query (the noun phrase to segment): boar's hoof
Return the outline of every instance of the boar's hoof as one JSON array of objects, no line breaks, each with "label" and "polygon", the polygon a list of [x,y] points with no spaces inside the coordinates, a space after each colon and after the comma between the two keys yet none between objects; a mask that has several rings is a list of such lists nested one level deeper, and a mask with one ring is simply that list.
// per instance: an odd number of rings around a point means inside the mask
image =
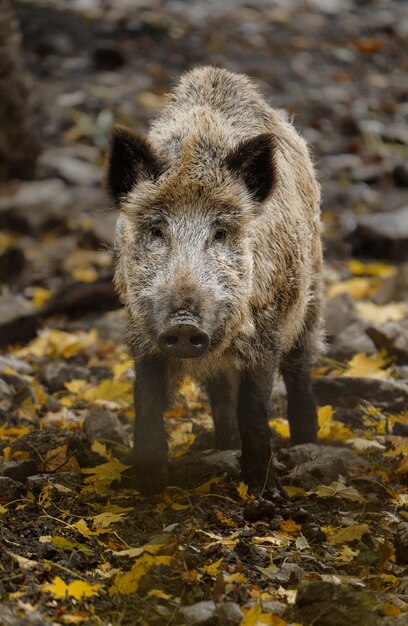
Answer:
[{"label": "boar's hoof", "polygon": [[209,344],[209,336],[195,325],[190,323],[180,323],[171,325],[168,329],[161,333],[158,340],[159,347],[166,356],[173,358],[193,358],[201,356],[206,352]]},{"label": "boar's hoof", "polygon": [[135,460],[133,455],[129,454],[123,462],[131,467],[124,473],[124,484],[132,488],[136,488],[144,496],[152,496],[161,493],[166,487],[168,483],[168,469],[167,462],[154,464],[146,462],[142,463]]}]

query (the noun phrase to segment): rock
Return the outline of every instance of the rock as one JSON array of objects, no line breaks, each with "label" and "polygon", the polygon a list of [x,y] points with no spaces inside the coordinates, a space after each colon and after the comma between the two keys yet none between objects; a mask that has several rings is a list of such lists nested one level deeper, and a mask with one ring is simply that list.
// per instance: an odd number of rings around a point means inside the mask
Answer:
[{"label": "rock", "polygon": [[4,502],[9,502],[21,498],[26,492],[26,487],[22,483],[12,479],[6,476],[0,476],[0,499]]},{"label": "rock", "polygon": [[0,324],[5,324],[13,320],[18,317],[25,315],[31,312],[32,310],[28,302],[22,296],[6,295],[1,297],[0,298]]},{"label": "rock", "polygon": [[408,564],[408,522],[401,522],[398,526],[394,541],[395,554],[397,563],[400,565],[404,565]]},{"label": "rock", "polygon": [[0,372],[2,372],[6,369],[12,369],[19,373],[24,374],[31,374],[33,370],[31,366],[26,362],[15,357],[11,355],[5,356],[0,356]]},{"label": "rock", "polygon": [[325,303],[324,310],[325,330],[331,337],[336,337],[343,331],[353,322],[357,321],[357,316],[353,300],[347,293],[342,293],[328,299]]},{"label": "rock", "polygon": [[390,212],[378,212],[366,215],[362,215],[357,218],[357,226],[354,236],[357,242],[357,246],[358,252],[374,256],[378,258],[398,260],[408,260],[408,205],[397,210]]},{"label": "rock", "polygon": [[100,209],[97,211],[92,211],[92,224],[90,232],[93,242],[98,246],[102,243],[112,247],[115,237],[115,232],[118,215],[117,211],[111,210],[107,210],[101,211]]},{"label": "rock", "polygon": [[400,321],[391,321],[381,325],[381,326],[374,325],[367,328],[367,333],[374,343],[378,350],[385,349],[389,355],[397,357],[398,361],[402,364],[408,364],[408,318]]},{"label": "rock", "polygon": [[321,581],[314,581],[299,587],[295,606],[288,609],[285,618],[291,620],[300,622],[305,625],[322,626],[368,626],[376,626],[377,618],[373,608],[377,603],[374,595],[364,591],[355,591],[349,586]]},{"label": "rock", "polygon": [[97,440],[105,443],[108,447],[117,444],[129,446],[129,438],[123,426],[117,416],[106,409],[101,407],[96,407],[91,409],[84,421],[83,429],[89,441],[92,443]]},{"label": "rock", "polygon": [[100,169],[91,163],[75,157],[64,154],[60,149],[46,151],[40,158],[40,163],[48,168],[52,176],[57,176],[71,184],[81,186],[81,185],[88,186],[99,185],[101,182],[102,174]]},{"label": "rock", "polygon": [[200,452],[195,452],[173,459],[170,465],[170,483],[176,485],[181,485],[185,488],[191,488],[204,482],[214,475],[218,475],[222,473],[227,473],[238,478],[240,471],[239,452],[236,450],[224,450],[222,451],[212,451],[208,453]]},{"label": "rock", "polygon": [[349,408],[361,404],[362,399],[367,401],[379,408],[397,412],[406,410],[408,403],[408,386],[406,383],[390,379],[380,379],[344,376],[334,377],[327,377],[317,376],[312,379],[312,384],[315,395],[319,405],[331,404],[337,406]]},{"label": "rock", "polygon": [[377,351],[373,342],[366,333],[366,328],[368,323],[360,319],[351,324],[342,331],[338,335],[334,336],[333,342],[329,346],[328,351],[328,355],[332,358],[343,360],[351,358],[356,352],[363,352],[368,355],[374,354]]},{"label": "rock", "polygon": [[8,283],[9,284],[22,272],[26,265],[26,259],[23,251],[17,246],[11,246],[0,254],[0,282]]},{"label": "rock", "polygon": [[75,365],[64,362],[51,362],[46,364],[41,373],[41,381],[44,382],[52,393],[64,389],[64,383],[75,379],[88,380],[90,374],[89,369],[78,365]]},{"label": "rock", "polygon": [[348,448],[329,446],[320,446],[316,444],[304,444],[291,447],[286,450],[282,450],[280,454],[285,464],[291,468],[289,472],[281,478],[282,484],[300,486],[307,490],[312,489],[319,484],[329,484],[337,479],[339,475],[347,476],[351,467],[365,462],[360,458],[356,457],[352,450]]},{"label": "rock", "polygon": [[57,485],[62,485],[72,490],[78,489],[82,484],[82,480],[81,475],[73,472],[60,472],[53,474],[48,473],[36,474],[28,477],[26,483],[27,489],[35,495],[38,496],[41,492],[48,484]]},{"label": "rock", "polygon": [[[65,445],[67,446],[67,455],[76,454],[82,451],[83,437],[82,433],[55,428],[50,428],[42,430],[34,430],[17,439],[10,445],[13,452],[18,451],[23,451],[27,452],[34,458],[36,462],[43,462],[48,452]],[[32,475],[36,472],[34,472],[28,475]]]},{"label": "rock", "polygon": [[397,616],[391,616],[381,619],[379,623],[378,622],[378,626],[407,626],[407,614],[406,612]]},{"label": "rock", "polygon": [[296,563],[284,562],[281,566],[278,572],[274,578],[274,580],[284,587],[293,587],[297,586],[300,581],[304,578],[305,574],[304,570],[298,565]]},{"label": "rock", "polygon": [[0,460],[0,477],[2,476],[11,479],[16,482],[23,483],[27,477],[31,476],[36,473],[37,469],[37,463],[32,460],[12,460],[8,461]]},{"label": "rock", "polygon": [[5,410],[9,410],[13,403],[14,394],[14,390],[12,386],[11,386],[2,379],[0,377],[0,409]]},{"label": "rock", "polygon": [[225,602],[217,606],[216,611],[216,616],[218,619],[220,625],[237,625],[241,623],[243,616],[243,614],[238,604],[234,602]]},{"label": "rock", "polygon": [[17,188],[11,188],[9,195],[1,195],[0,200],[0,226],[6,226],[19,229],[30,230],[30,233],[39,232],[45,228],[53,226],[65,221],[69,214],[68,209],[71,202],[71,195],[63,182],[58,179],[48,179],[46,180],[27,182],[19,184]]},{"label": "rock", "polygon": [[395,275],[387,278],[382,282],[382,286],[379,291],[372,296],[372,301],[377,304],[381,305],[386,304],[392,301],[408,301],[408,263],[399,264]]},{"label": "rock", "polygon": [[214,601],[202,601],[190,606],[182,607],[180,610],[180,614],[187,626],[205,626],[214,623],[215,617],[216,606]]}]

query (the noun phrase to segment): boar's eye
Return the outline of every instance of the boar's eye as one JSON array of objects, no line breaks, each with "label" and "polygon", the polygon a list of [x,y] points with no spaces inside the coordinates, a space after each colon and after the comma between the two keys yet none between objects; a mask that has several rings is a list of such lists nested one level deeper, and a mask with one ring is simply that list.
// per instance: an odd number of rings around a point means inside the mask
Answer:
[{"label": "boar's eye", "polygon": [[213,242],[220,241],[222,242],[226,240],[227,234],[227,233],[226,229],[222,228],[217,228],[213,236]]},{"label": "boar's eye", "polygon": [[163,231],[159,226],[153,226],[150,230],[150,234],[152,238],[153,239],[160,240],[164,240],[164,236]]}]

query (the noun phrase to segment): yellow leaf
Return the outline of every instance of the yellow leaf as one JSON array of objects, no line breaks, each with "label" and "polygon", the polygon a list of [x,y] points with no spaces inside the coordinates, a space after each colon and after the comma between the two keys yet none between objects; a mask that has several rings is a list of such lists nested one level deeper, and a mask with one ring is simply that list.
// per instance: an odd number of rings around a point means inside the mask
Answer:
[{"label": "yellow leaf", "polygon": [[169,600],[170,600],[174,597],[171,595],[166,593],[161,590],[157,589],[152,589],[148,592],[147,596],[150,597],[155,597],[160,599]]},{"label": "yellow leaf", "polygon": [[351,360],[348,361],[347,368],[342,374],[346,376],[365,377],[385,379],[391,377],[391,368],[385,369],[389,364],[390,359],[386,357],[380,352],[376,353],[376,354],[369,356],[363,353],[358,353],[353,356]]},{"label": "yellow leaf", "polygon": [[370,301],[362,301],[355,304],[358,315],[363,319],[372,322],[380,324],[390,321],[398,321],[404,319],[407,314],[407,307],[405,303],[401,302],[391,302],[385,305],[377,305]]},{"label": "yellow leaf", "polygon": [[290,433],[289,424],[287,420],[282,418],[277,418],[269,420],[269,426],[273,428],[275,431],[283,437],[288,438],[290,437]]},{"label": "yellow leaf", "polygon": [[133,360],[131,359],[127,359],[122,362],[118,363],[116,363],[113,367],[113,372],[114,378],[115,380],[122,377],[128,370],[133,368]]},{"label": "yellow leaf", "polygon": [[113,458],[108,462],[92,468],[82,468],[82,473],[90,475],[85,478],[84,483],[93,487],[97,493],[103,496],[113,481],[120,481],[122,473],[130,467],[123,464],[116,459]]},{"label": "yellow leaf", "polygon": [[360,540],[364,534],[369,532],[369,528],[368,524],[356,524],[338,530],[333,532],[331,529],[324,529],[327,534],[328,532],[328,541],[333,544],[340,544],[350,542],[356,540]]},{"label": "yellow leaf", "polygon": [[40,287],[34,287],[32,290],[32,303],[33,307],[38,308],[42,307],[51,297],[53,294],[53,292],[47,289]]},{"label": "yellow leaf", "polygon": [[94,441],[91,447],[92,451],[98,454],[107,460],[111,460],[112,456],[111,452],[107,449],[106,445],[102,443],[99,441]]},{"label": "yellow leaf", "polygon": [[204,572],[210,575],[215,575],[218,573],[220,566],[223,561],[223,558],[220,558],[220,559],[208,565],[203,567]]},{"label": "yellow leaf", "polygon": [[88,537],[95,536],[112,532],[108,529],[102,529],[93,530],[89,529],[85,520],[81,518],[79,521],[71,525],[70,528],[76,530],[82,534],[83,536]]},{"label": "yellow leaf", "polygon": [[91,584],[81,580],[76,580],[68,584],[67,584],[58,576],[53,579],[52,583],[45,583],[42,588],[43,591],[53,594],[55,598],[62,598],[66,596],[69,596],[79,600],[97,595],[102,586],[101,584]]},{"label": "yellow leaf", "polygon": [[2,515],[8,512],[8,509],[5,507],[1,505],[0,506],[0,515]]},{"label": "yellow leaf", "polygon": [[368,275],[375,276],[381,278],[386,278],[394,276],[398,269],[394,266],[382,263],[381,262],[365,263],[353,259],[348,262],[348,268],[353,274],[358,275]]},{"label": "yellow leaf", "polygon": [[408,474],[408,456],[406,456],[401,462],[400,464],[395,471],[396,474],[403,475]]},{"label": "yellow leaf", "polygon": [[224,577],[224,581],[228,583],[246,583],[248,579],[247,578],[243,573],[239,572],[231,574],[230,574]]},{"label": "yellow leaf", "polygon": [[39,336],[23,348],[16,351],[15,354],[22,357],[30,356],[55,358],[60,356],[68,358],[91,346],[97,341],[98,337],[96,330],[92,329],[88,332],[82,332],[70,333],[54,329],[45,329],[39,332]]},{"label": "yellow leaf", "polygon": [[64,382],[64,386],[70,393],[75,394],[79,394],[88,384],[86,380],[78,379],[74,379],[70,381]]},{"label": "yellow leaf", "polygon": [[313,489],[307,492],[307,495],[316,495],[319,497],[333,497],[338,496],[352,501],[365,502],[364,498],[354,487],[348,486],[344,483],[344,480],[341,476],[338,480],[333,482],[329,485],[319,485]]},{"label": "yellow leaf", "polygon": [[66,538],[61,536],[49,536],[48,535],[39,537],[39,543],[52,543],[56,547],[65,551],[71,552],[75,550],[83,553],[89,555],[93,554],[92,550],[86,545]]},{"label": "yellow leaf", "polygon": [[327,291],[328,298],[331,298],[341,293],[347,293],[355,299],[360,299],[369,297],[375,294],[381,286],[381,281],[377,278],[354,277],[340,282],[336,282],[330,285]]},{"label": "yellow leaf", "polygon": [[348,427],[337,421],[332,419],[334,412],[333,406],[327,405],[318,408],[318,422],[319,428],[318,435],[321,440],[339,440],[341,441],[352,437],[352,431]]},{"label": "yellow leaf", "polygon": [[391,602],[385,602],[383,606],[383,611],[385,616],[395,616],[400,615],[401,612],[399,608]]},{"label": "yellow leaf", "polygon": [[116,523],[122,521],[126,514],[125,512],[113,513],[115,512],[107,512],[94,516],[92,519],[92,523],[95,529],[101,529],[108,528],[111,524]]},{"label": "yellow leaf", "polygon": [[82,394],[82,398],[90,402],[101,401],[109,401],[127,405],[131,404],[133,401],[133,386],[131,381],[124,381],[105,379],[98,385],[87,390]]},{"label": "yellow leaf", "polygon": [[289,485],[283,485],[282,487],[289,497],[303,496],[306,495],[306,490],[300,487]]},{"label": "yellow leaf", "polygon": [[371,440],[360,437],[358,437],[347,440],[346,443],[352,445],[355,450],[360,451],[381,450],[385,450],[385,446],[376,440]]},{"label": "yellow leaf", "polygon": [[248,490],[248,485],[241,481],[238,486],[237,488],[237,492],[243,501],[247,501],[253,499],[253,497],[249,495]]},{"label": "yellow leaf", "polygon": [[170,562],[172,557],[168,556],[153,556],[149,554],[144,554],[135,562],[130,571],[124,574],[121,573],[117,574],[109,590],[109,594],[113,595],[117,593],[124,594],[130,594],[136,592],[138,589],[140,580],[150,569],[153,565],[168,565]]},{"label": "yellow leaf", "polygon": [[343,545],[339,551],[335,555],[335,561],[337,565],[344,565],[352,562],[356,556],[358,556],[360,552],[359,550],[352,550],[348,545]]},{"label": "yellow leaf", "polygon": [[95,282],[98,278],[98,272],[92,267],[76,267],[72,272],[72,277],[76,280],[80,282],[87,283]]},{"label": "yellow leaf", "polygon": [[215,513],[220,523],[226,526],[232,527],[236,527],[237,524],[235,523],[233,519],[224,515],[221,511],[215,509]]},{"label": "yellow leaf", "polygon": [[241,621],[239,626],[258,626],[262,625],[273,626],[286,626],[286,621],[279,616],[271,613],[263,613],[262,610],[261,605],[257,604],[248,610],[244,609],[244,616]]}]

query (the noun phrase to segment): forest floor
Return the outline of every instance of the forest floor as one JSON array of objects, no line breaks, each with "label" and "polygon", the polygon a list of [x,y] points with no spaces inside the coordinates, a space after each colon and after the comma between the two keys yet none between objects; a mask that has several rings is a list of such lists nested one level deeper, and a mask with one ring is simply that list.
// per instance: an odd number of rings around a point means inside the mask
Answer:
[{"label": "forest floor", "polygon": [[[86,625],[227,625],[402,626],[408,623],[408,197],[407,64],[408,14],[404,2],[312,0],[308,2],[126,2],[35,0],[17,3],[44,147],[36,181],[11,183],[0,189],[0,342],[5,346],[0,357],[0,620],[1,626]],[[110,289],[112,244],[116,214],[105,211],[108,203],[100,184],[108,131],[115,120],[144,130],[163,105],[165,93],[182,71],[207,62],[252,75],[274,107],[286,109],[311,146],[323,188],[322,219],[326,256],[326,320],[328,351],[312,372],[319,409],[319,445],[290,446],[285,411],[285,390],[278,376],[274,393],[273,440],[275,466],[288,501],[274,504],[253,500],[239,479],[239,452],[212,450],[210,409],[202,392],[191,379],[183,382],[176,402],[166,416],[171,462],[171,485],[162,495],[144,499],[122,479],[127,467],[121,462],[131,446],[133,363],[123,342],[124,317]]]}]

